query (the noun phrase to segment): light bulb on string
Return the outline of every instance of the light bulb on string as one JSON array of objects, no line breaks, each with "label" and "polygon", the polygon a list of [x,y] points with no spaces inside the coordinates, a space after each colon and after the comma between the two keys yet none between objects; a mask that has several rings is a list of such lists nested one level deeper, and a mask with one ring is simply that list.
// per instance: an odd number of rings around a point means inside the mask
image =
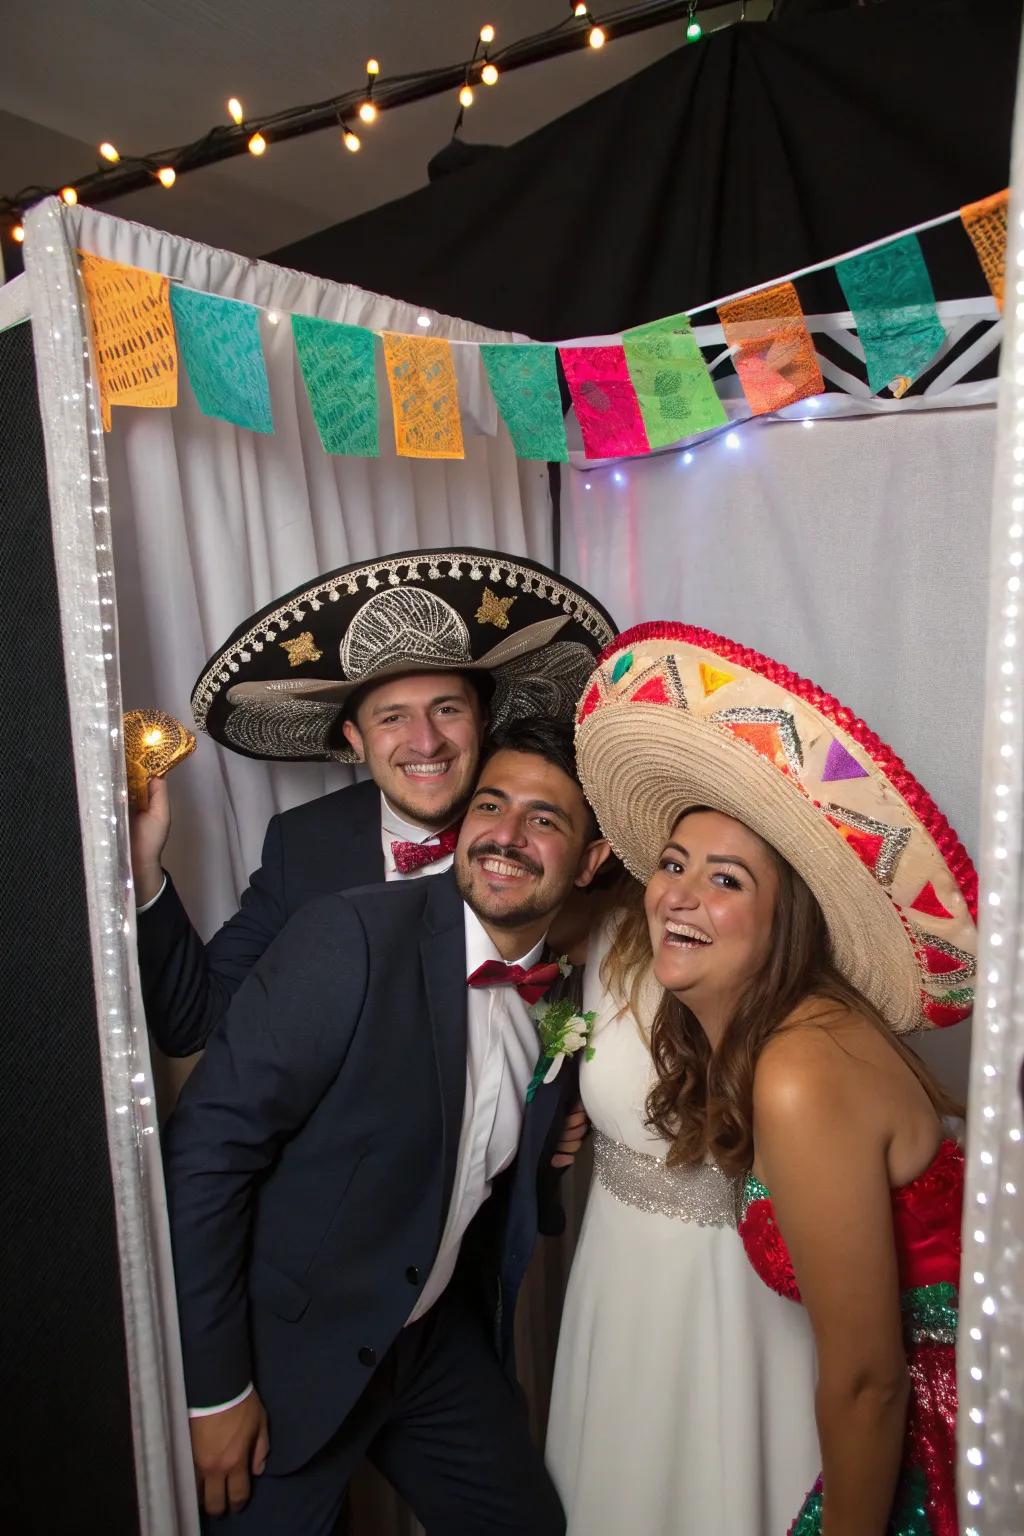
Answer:
[{"label": "light bulb on string", "polygon": [[25,231],[23,223],[19,222],[15,223],[11,231],[12,238],[15,242],[20,244],[24,242],[25,238]]},{"label": "light bulb on string", "polygon": [[227,101],[226,106],[228,113],[236,125],[241,125],[244,120],[244,112],[242,104],[238,98],[232,97]]},{"label": "light bulb on string", "polygon": [[700,40],[703,34],[703,29],[695,14],[696,4],[691,0],[688,10],[688,17],[685,35],[687,42],[695,42]]},{"label": "light bulb on string", "polygon": [[361,141],[358,135],[350,129],[346,128],[343,133],[343,142],[347,150],[353,153],[358,152],[361,147]]},{"label": "light bulb on string", "polygon": [[471,106],[474,100],[474,92],[467,82],[461,89],[458,98],[461,106],[464,108]]},{"label": "light bulb on string", "polygon": [[261,132],[257,131],[250,137],[247,147],[251,154],[258,157],[263,155],[267,148],[267,142]]},{"label": "light bulb on string", "polygon": [[108,141],[104,141],[98,147],[98,151],[101,157],[112,164],[116,164],[120,159],[120,154],[114,145]]},{"label": "light bulb on string", "polygon": [[481,78],[484,83],[489,86],[493,86],[497,83],[499,76],[499,71],[493,63],[489,62],[483,66],[481,73]]},{"label": "light bulb on string", "polygon": [[60,195],[63,202],[68,206],[75,206],[78,202],[78,193],[74,186],[69,185],[62,188]]},{"label": "light bulb on string", "polygon": [[374,122],[378,115],[377,109],[373,102],[368,100],[361,104],[359,108],[359,117],[365,123],[369,124]]},{"label": "light bulb on string", "polygon": [[366,64],[366,72],[368,77],[374,77],[379,75],[381,66],[379,62],[375,57],[371,57]]},{"label": "light bulb on string", "polygon": [[588,38],[589,45],[595,49],[601,48],[604,44],[606,40],[606,35],[603,29],[596,25],[591,28]]},{"label": "light bulb on string", "polygon": [[158,180],[164,188],[169,189],[174,186],[176,179],[176,172],[174,168],[170,166],[164,166],[159,169],[156,174]]},{"label": "light bulb on string", "polygon": [[479,35],[480,42],[488,46],[495,39],[495,29],[493,25],[489,24],[485,24],[481,29]]},{"label": "light bulb on string", "polygon": [[577,0],[577,3],[571,5],[573,16],[578,19],[587,17],[588,12],[588,7],[586,3],[581,3],[581,0]]}]

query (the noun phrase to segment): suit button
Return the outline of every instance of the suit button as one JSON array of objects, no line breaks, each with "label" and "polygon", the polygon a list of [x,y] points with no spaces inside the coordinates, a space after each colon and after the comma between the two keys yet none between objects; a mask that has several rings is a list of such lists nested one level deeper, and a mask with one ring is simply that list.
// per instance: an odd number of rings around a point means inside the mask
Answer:
[{"label": "suit button", "polygon": [[412,1285],[418,1285],[420,1282],[420,1271],[417,1266],[413,1265],[407,1268],[405,1273],[407,1281]]},{"label": "suit button", "polygon": [[358,1359],[364,1366],[371,1367],[375,1365],[377,1360],[377,1355],[375,1349],[369,1346],[361,1346],[358,1351]]}]

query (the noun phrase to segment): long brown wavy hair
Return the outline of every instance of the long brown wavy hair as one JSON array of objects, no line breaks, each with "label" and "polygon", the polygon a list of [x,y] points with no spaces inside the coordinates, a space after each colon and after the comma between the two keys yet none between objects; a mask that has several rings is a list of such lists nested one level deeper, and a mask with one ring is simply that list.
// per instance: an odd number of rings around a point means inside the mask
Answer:
[{"label": "long brown wavy hair", "polygon": [[[825,917],[806,883],[776,851],[766,844],[778,869],[779,889],[766,961],[744,992],[715,1051],[695,1014],[669,992],[664,992],[654,1017],[650,1043],[657,1076],[646,1103],[647,1124],[671,1143],[668,1165],[700,1161],[707,1151],[727,1174],[741,1176],[753,1162],[753,1086],[756,1064],[767,1042],[804,1003],[821,1005],[814,1012],[803,1011],[800,1023],[826,1025],[851,1012],[864,1016],[885,1038],[917,1078],[940,1116],[962,1114],[962,1109],[933,1078],[919,1058],[894,1035],[876,1009],[835,967]],[[641,891],[627,906],[603,968],[602,980],[639,1018],[641,993],[653,956]]]}]

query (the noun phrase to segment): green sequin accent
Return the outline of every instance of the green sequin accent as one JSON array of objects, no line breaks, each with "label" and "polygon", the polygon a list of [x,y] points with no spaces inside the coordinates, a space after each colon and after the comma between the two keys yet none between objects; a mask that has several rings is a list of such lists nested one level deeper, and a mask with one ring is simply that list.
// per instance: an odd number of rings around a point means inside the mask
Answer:
[{"label": "green sequin accent", "polygon": [[[891,1517],[886,1529],[886,1536],[933,1536],[926,1506],[927,1490],[924,1476],[919,1467],[905,1469],[900,1479]],[[790,1528],[788,1536],[820,1536],[822,1528],[823,1494],[816,1489],[807,1497],[796,1520]]]},{"label": "green sequin accent", "polygon": [[614,666],[612,673],[612,684],[617,683],[624,674],[629,671],[633,663],[633,652],[628,652],[619,657]]},{"label": "green sequin accent", "polygon": [[974,988],[956,988],[939,996],[938,1001],[943,1004],[961,1006],[971,1005],[974,1000]]},{"label": "green sequin accent", "polygon": [[932,1342],[954,1344],[956,1340],[958,1313],[958,1294],[955,1286],[947,1282],[907,1289],[900,1297],[905,1331],[911,1343]]},{"label": "green sequin accent", "polygon": [[758,1200],[770,1200],[771,1196],[769,1190],[749,1172],[745,1179],[740,1199],[739,1222],[744,1219],[750,1206]]}]

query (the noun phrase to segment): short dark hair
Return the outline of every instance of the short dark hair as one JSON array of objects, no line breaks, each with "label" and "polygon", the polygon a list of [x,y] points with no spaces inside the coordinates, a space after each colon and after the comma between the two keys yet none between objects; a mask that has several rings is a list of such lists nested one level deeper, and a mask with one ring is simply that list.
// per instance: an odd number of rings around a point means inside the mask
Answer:
[{"label": "short dark hair", "polygon": [[583,791],[577,770],[572,729],[568,725],[544,716],[522,717],[492,731],[485,740],[481,760],[481,767],[501,750],[538,756],[559,769],[580,788],[588,814],[586,841],[591,841],[601,835],[596,818]]}]

